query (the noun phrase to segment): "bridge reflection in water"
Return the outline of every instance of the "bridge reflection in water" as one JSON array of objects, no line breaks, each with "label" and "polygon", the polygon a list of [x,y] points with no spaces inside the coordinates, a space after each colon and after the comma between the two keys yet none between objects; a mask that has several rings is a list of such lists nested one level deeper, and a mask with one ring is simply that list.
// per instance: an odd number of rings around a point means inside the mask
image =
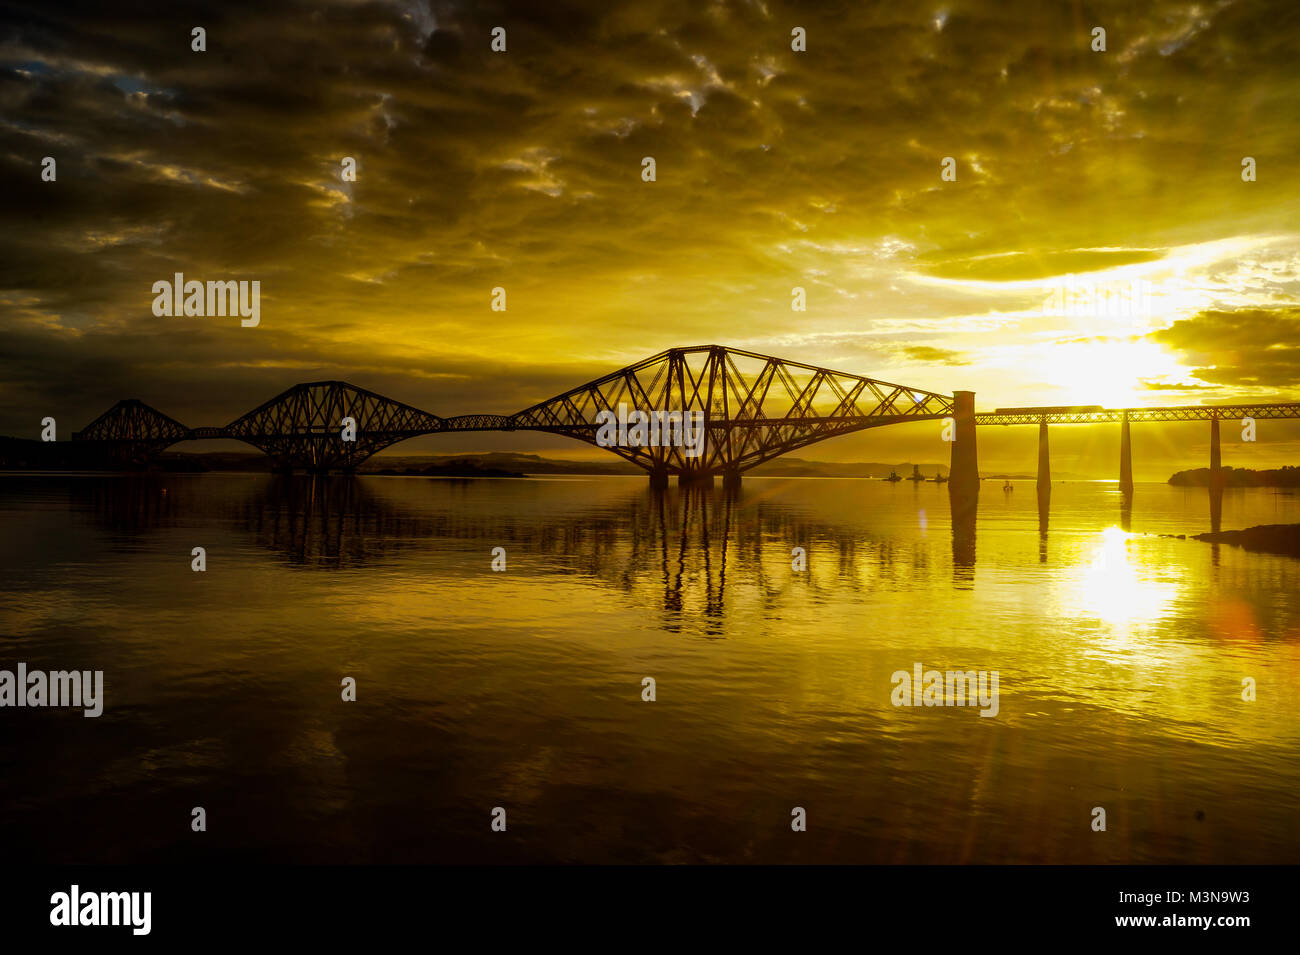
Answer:
[{"label": "bridge reflection in water", "polygon": [[[807,514],[754,488],[684,486],[659,490],[628,478],[552,481],[525,479],[504,481],[307,475],[138,475],[73,481],[73,504],[129,546],[142,535],[196,524],[229,526],[248,543],[307,570],[353,569],[409,557],[428,561],[432,574],[451,565],[457,573],[489,571],[492,547],[506,547],[509,572],[575,574],[664,611],[663,626],[674,630],[673,619],[684,615],[721,621],[730,597],[740,597],[773,612],[797,595],[801,602],[899,587],[910,577],[944,574],[933,548],[855,523],[839,523]],[[951,525],[951,573],[955,587],[973,587],[976,553],[975,508],[957,510]],[[940,533],[950,503],[947,493],[928,487],[919,496],[922,520],[931,519]],[[558,484],[568,504],[548,512]],[[523,500],[518,508],[509,507],[501,485]],[[796,547],[803,549],[807,570],[795,570]],[[896,516],[908,521],[913,511],[900,500]],[[600,485],[600,501],[588,506],[593,484]],[[211,494],[213,477],[223,482],[225,494]]]},{"label": "bridge reflection in water", "polygon": [[[655,495],[639,477],[446,480],[417,477],[326,478],[211,473],[196,475],[6,475],[0,489],[6,524],[3,616],[16,655],[109,669],[118,731],[69,741],[67,721],[27,720],[41,746],[8,747],[8,804],[22,806],[29,779],[47,781],[31,811],[10,814],[10,842],[76,859],[88,844],[54,823],[70,814],[93,821],[99,861],[193,859],[192,840],[148,821],[206,799],[251,810],[221,850],[232,857],[310,861],[522,861],[482,824],[483,792],[512,807],[520,830],[541,819],[523,861],[808,861],[779,821],[789,808],[771,780],[822,811],[829,861],[1051,858],[1080,863],[1198,861],[1234,846],[1232,861],[1283,860],[1295,842],[1296,742],[1293,710],[1232,705],[1242,673],[1292,673],[1299,611],[1293,560],[1223,547],[1219,566],[1207,544],[1156,537],[1204,528],[1204,493],[1165,485],[1139,485],[1132,514],[1140,540],[1113,529],[1121,496],[1111,483],[1058,484],[1044,561],[1034,494],[985,488],[975,527],[951,526],[948,493],[936,484],[760,478],[740,490],[676,488]],[[917,663],[1001,672],[1000,718],[895,708],[890,675]],[[1152,830],[1131,846],[1063,835],[1053,813],[1085,819],[1095,797],[1070,790],[1077,779],[1099,779],[1107,799]],[[1300,497],[1230,488],[1223,501],[1224,526],[1300,520]],[[41,774],[53,746],[103,768],[87,792],[83,773]],[[1248,802],[1251,825],[1228,831],[1238,814],[1210,815],[1215,831],[1188,822],[1196,809]],[[936,832],[956,803],[1000,824],[991,834],[963,817]],[[360,704],[339,705],[343,676],[358,676]],[[662,707],[641,704],[643,677],[657,679]],[[207,573],[190,572],[190,547],[207,547]],[[1171,806],[1168,781],[1186,772],[1187,791]],[[489,569],[495,546],[510,554],[505,574]],[[808,571],[791,569],[793,547],[808,548]]]},{"label": "bridge reflection in water", "polygon": [[[467,567],[487,566],[491,547],[506,546],[512,569],[525,559],[546,572],[576,574],[660,605],[667,612],[722,616],[730,583],[773,608],[797,588],[812,598],[889,584],[913,573],[948,573],[959,590],[975,586],[978,504],[953,498],[934,485],[914,485],[906,500],[891,498],[886,512],[872,512],[849,524],[800,513],[772,494],[780,479],[744,487],[690,485],[657,490],[631,478],[470,480],[337,475],[234,474],[123,474],[110,477],[69,479],[73,508],[90,516],[125,549],[135,548],[134,537],[211,521],[234,528],[251,545],[306,569],[361,567],[418,554],[437,562],[450,546]],[[906,520],[915,514],[951,538],[950,569],[933,567],[936,551],[900,542],[880,520]],[[568,488],[567,506],[550,514],[522,516],[508,495],[488,491],[508,486],[526,509],[548,497],[539,486]],[[1051,522],[1049,500],[1037,498],[1037,563],[1047,565]],[[1209,506],[1203,528],[1220,529],[1224,489],[1186,488],[1189,501],[1205,493]],[[1114,521],[1124,532],[1133,530],[1134,497],[1118,491],[1104,495],[1117,503]],[[823,485],[838,495],[851,486],[874,487],[878,482],[834,481]],[[793,570],[795,547],[805,548],[808,571]]]}]

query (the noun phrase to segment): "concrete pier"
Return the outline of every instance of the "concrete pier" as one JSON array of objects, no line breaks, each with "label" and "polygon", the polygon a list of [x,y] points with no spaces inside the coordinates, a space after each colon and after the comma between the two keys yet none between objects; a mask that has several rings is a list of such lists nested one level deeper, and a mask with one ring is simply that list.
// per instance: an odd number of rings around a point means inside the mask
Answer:
[{"label": "concrete pier", "polygon": [[679,487],[713,487],[715,476],[712,471],[705,472],[687,471],[681,471],[678,475],[678,483]]},{"label": "concrete pier", "polygon": [[954,413],[955,433],[951,451],[949,480],[948,484],[950,500],[955,507],[960,504],[972,504],[977,501],[980,487],[977,458],[975,413],[974,406],[975,393],[970,391],[954,391]]},{"label": "concrete pier", "polygon": [[1219,417],[1210,417],[1210,488],[1221,493],[1224,486],[1224,476],[1222,471]]},{"label": "concrete pier", "polygon": [[[737,470],[724,470],[720,472],[696,470],[682,470],[677,473],[677,482],[679,487],[688,487],[697,488],[714,486],[715,480],[720,474],[723,486],[732,489],[739,488],[741,484],[741,472]],[[648,473],[650,486],[655,489],[665,489],[670,485],[672,474],[665,468],[652,470]]]},{"label": "concrete pier", "polygon": [[1127,414],[1124,415],[1121,428],[1120,467],[1119,485],[1122,495],[1132,496],[1134,487],[1132,473],[1132,464],[1130,426]]},{"label": "concrete pier", "polygon": [[1038,469],[1036,487],[1039,501],[1044,502],[1050,497],[1051,487],[1048,427],[1046,419],[1040,421],[1038,451]]}]

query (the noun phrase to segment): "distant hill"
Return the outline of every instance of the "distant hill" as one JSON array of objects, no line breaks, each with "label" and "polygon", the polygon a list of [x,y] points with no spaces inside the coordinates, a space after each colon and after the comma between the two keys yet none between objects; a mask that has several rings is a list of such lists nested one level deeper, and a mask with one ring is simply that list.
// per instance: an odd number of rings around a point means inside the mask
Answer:
[{"label": "distant hill", "polygon": [[521,478],[527,476],[521,471],[491,465],[485,462],[481,456],[463,456],[438,461],[424,466],[409,466],[396,469],[387,459],[379,459],[385,466],[376,470],[370,469],[363,472],[386,475],[454,477],[500,477]]},{"label": "distant hill", "polygon": [[[1255,470],[1223,467],[1224,486],[1229,487],[1300,487],[1300,467],[1285,466],[1279,469]],[[1177,472],[1167,480],[1170,485],[1208,487],[1210,482],[1210,471],[1207,467]]]},{"label": "distant hill", "polygon": [[[513,452],[489,452],[472,454],[432,455],[376,455],[363,462],[358,471],[363,474],[408,474],[425,472],[447,476],[512,476],[518,474],[619,475],[644,475],[643,469],[611,454],[608,458],[568,459]],[[100,466],[92,451],[77,441],[44,442],[0,436],[0,469],[92,470]],[[748,472],[754,476],[779,477],[819,477],[883,479],[893,472],[906,479],[912,475],[913,462],[827,462],[784,456],[759,466]],[[165,472],[194,472],[221,471],[270,472],[273,462],[265,455],[252,449],[248,451],[164,452],[150,469]],[[920,471],[928,480],[938,474],[948,477],[948,465],[940,463],[919,463]],[[1029,478],[1033,475],[1008,475],[985,473],[986,479]],[[1073,476],[1059,472],[1054,479],[1069,479]]]},{"label": "distant hill", "polygon": [[[642,468],[612,456],[609,460],[576,460],[547,458],[538,455],[507,452],[490,452],[481,454],[449,456],[410,456],[394,455],[371,458],[360,467],[361,473],[375,473],[385,470],[404,470],[442,464],[468,464],[533,474],[616,474],[637,475],[644,474]],[[792,477],[825,477],[884,478],[893,470],[905,478],[912,473],[912,462],[891,464],[875,462],[823,462],[787,457],[782,457],[753,469],[750,473],[757,476]],[[936,472],[947,476],[948,466],[940,464],[920,464],[921,470],[926,477],[933,477]]]},{"label": "distant hill", "polygon": [[[914,462],[889,463],[873,462],[822,462],[785,456],[756,467],[750,473],[761,476],[816,477],[887,478],[892,471],[905,478],[911,476]],[[948,465],[917,462],[923,475],[929,479],[937,473],[947,477],[949,470]]]},{"label": "distant hill", "polygon": [[[448,476],[486,474],[501,476],[520,474],[639,475],[645,471],[630,462],[612,456],[608,459],[575,460],[512,452],[491,452],[476,454],[444,455],[377,455],[364,462],[358,470],[364,474],[441,473]],[[98,463],[91,449],[79,443],[64,441],[47,443],[34,440],[0,437],[0,469],[93,469]],[[784,456],[753,469],[753,475],[780,477],[820,477],[885,478],[893,471],[904,477],[911,476],[913,462],[824,462]],[[253,450],[201,452],[168,451],[161,455],[151,469],[165,472],[243,471],[270,472],[272,464],[267,456]],[[926,478],[948,474],[947,464],[924,463],[919,466]]]},{"label": "distant hill", "polygon": [[11,470],[80,470],[92,468],[95,461],[83,445],[71,441],[45,442],[37,440],[0,436],[0,469]]},{"label": "distant hill", "polygon": [[597,460],[589,461],[544,458],[538,455],[509,452],[489,452],[477,454],[408,456],[398,454],[371,457],[359,467],[359,473],[381,473],[395,470],[401,472],[410,469],[420,470],[431,467],[475,467],[527,474],[625,474],[632,475],[644,473],[641,469],[622,459],[612,456],[606,461]]}]

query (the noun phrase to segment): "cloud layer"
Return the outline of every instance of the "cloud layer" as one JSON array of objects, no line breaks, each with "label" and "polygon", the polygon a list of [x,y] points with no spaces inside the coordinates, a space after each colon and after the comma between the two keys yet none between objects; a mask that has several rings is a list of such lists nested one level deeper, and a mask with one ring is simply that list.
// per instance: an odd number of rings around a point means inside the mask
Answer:
[{"label": "cloud layer", "polygon": [[[513,410],[667,346],[719,341],[942,391],[973,387],[992,405],[1088,399],[1059,372],[1092,362],[1153,401],[1221,399],[1240,392],[1286,398],[1297,390],[1296,295],[1300,261],[1296,45],[1300,16],[1294,4],[1253,2],[1054,5],[1037,3],[836,4],[821,12],[770,2],[419,3],[44,4],[13,7],[0,36],[0,174],[7,185],[0,242],[0,306],[5,334],[0,432],[23,433],[50,406],[82,423],[119,397],[138,396],[176,415],[216,424],[298,380],[338,376],[445,414]],[[179,272],[200,279],[260,279],[263,324],[153,317],[151,284]],[[1136,277],[1154,286],[1154,309],[1129,317],[1059,314],[1042,304],[1069,276],[1091,275],[1112,286]],[[39,181],[43,156],[57,158],[57,182]],[[792,287],[807,289],[808,311],[791,312]],[[790,50],[792,27],[807,30],[807,53]],[[1091,50],[1092,27],[1106,27],[1107,52]],[[507,289],[507,312],[489,310],[495,286]],[[957,181],[940,180],[942,158],[957,159]],[[194,26],[207,30],[207,52],[190,50]],[[507,52],[489,49],[495,26],[506,28]],[[1244,156],[1257,160],[1258,181],[1241,181]],[[641,181],[644,156],[656,158],[657,182]],[[357,182],[343,181],[342,158],[357,159]]]}]

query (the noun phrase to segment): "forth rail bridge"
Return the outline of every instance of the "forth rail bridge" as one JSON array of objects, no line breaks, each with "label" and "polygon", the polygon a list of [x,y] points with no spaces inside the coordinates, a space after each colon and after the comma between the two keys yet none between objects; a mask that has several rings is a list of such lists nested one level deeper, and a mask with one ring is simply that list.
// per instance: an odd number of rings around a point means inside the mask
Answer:
[{"label": "forth rail bridge", "polygon": [[[702,413],[706,436],[703,454],[688,458],[680,446],[611,446],[606,448],[645,469],[655,487],[665,487],[674,474],[681,483],[738,483],[743,472],[786,453],[843,434],[914,421],[953,419],[949,490],[954,497],[972,498],[979,488],[975,431],[976,425],[1039,425],[1038,487],[1040,496],[1050,493],[1049,424],[1121,423],[1120,487],[1132,493],[1131,422],[1209,420],[1211,487],[1222,487],[1219,424],[1220,419],[1300,418],[1300,403],[1250,404],[1123,409],[1094,406],[1005,408],[977,413],[971,390],[946,395],[718,345],[671,348],[511,415],[479,414],[442,417],[339,380],[298,384],[222,427],[188,427],[137,399],[122,400],[72,437],[95,463],[129,468],[145,466],[177,441],[236,438],[269,454],[278,470],[351,471],[377,451],[412,437],[436,433],[530,430],[562,435],[596,445],[597,414],[626,405],[634,409]],[[343,440],[344,417],[355,421],[355,439]]]}]

